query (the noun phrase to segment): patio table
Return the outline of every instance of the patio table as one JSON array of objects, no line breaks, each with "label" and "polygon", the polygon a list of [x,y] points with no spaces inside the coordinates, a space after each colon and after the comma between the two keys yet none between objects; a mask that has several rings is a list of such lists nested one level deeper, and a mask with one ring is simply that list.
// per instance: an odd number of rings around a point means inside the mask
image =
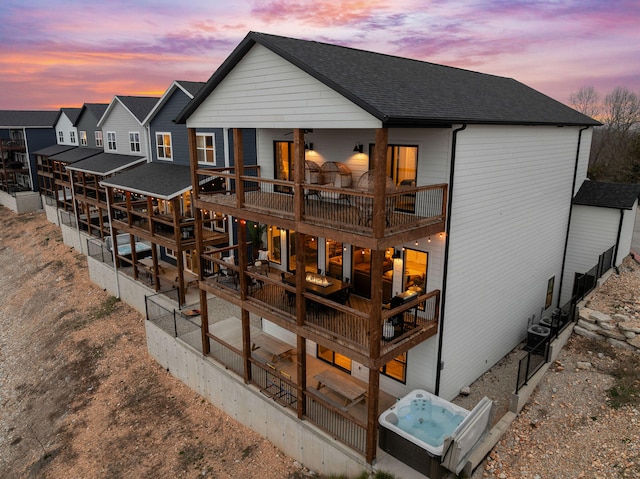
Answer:
[{"label": "patio table", "polygon": [[346,399],[344,405],[346,407],[353,406],[365,398],[367,389],[362,386],[351,377],[337,372],[331,369],[327,369],[317,374],[313,378],[318,381],[318,391],[324,386]]}]

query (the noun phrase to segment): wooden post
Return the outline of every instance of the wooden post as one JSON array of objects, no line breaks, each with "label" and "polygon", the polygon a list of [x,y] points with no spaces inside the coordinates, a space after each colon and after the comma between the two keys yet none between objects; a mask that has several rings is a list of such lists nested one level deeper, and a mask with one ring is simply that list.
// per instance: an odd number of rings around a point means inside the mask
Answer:
[{"label": "wooden post", "polygon": [[[306,319],[306,300],[303,295],[305,288],[305,249],[304,247],[306,235],[297,231],[295,240],[296,250],[296,321],[300,329],[304,326]],[[297,335],[297,393],[298,401],[297,408],[298,416],[301,420],[306,412],[306,405],[304,400],[304,396],[306,389],[306,341],[303,336]]]},{"label": "wooden post", "polygon": [[374,181],[374,191],[372,228],[374,238],[383,238],[386,225],[386,182],[387,180],[386,169],[388,142],[388,128],[380,128],[376,130],[376,136],[375,155],[373,159]]},{"label": "wooden post", "polygon": [[180,211],[179,198],[173,198],[171,200],[173,212],[174,236],[174,240],[176,244],[176,252],[178,280],[178,285],[179,305],[181,306],[186,302],[184,290],[184,267],[180,223]]},{"label": "wooden post", "polygon": [[210,351],[210,344],[208,336],[209,332],[207,294],[206,290],[202,289],[200,283],[204,278],[202,259],[201,255],[204,253],[203,228],[202,221],[202,210],[198,207],[199,191],[199,183],[197,171],[198,167],[197,158],[197,144],[196,129],[192,128],[187,128],[192,190],[192,207],[194,208],[195,224],[196,245],[198,256],[197,258],[198,262],[199,298],[201,322],[201,338],[203,355],[208,355]]},{"label": "wooden post", "polygon": [[305,162],[304,139],[304,130],[300,129],[294,129],[294,150],[293,154],[294,176],[294,210],[295,220],[298,222],[302,221],[304,216],[304,182]]},{"label": "wooden post", "polygon": [[371,464],[376,457],[377,437],[377,423],[379,400],[379,381],[380,375],[379,370],[375,368],[371,368],[369,371],[368,398],[367,424],[366,447],[366,454],[365,454],[367,463]]},{"label": "wooden post", "polygon": [[233,128],[233,135],[234,160],[235,170],[236,194],[237,208],[244,208],[244,183],[242,179],[244,172],[243,142],[242,130],[238,128]]}]

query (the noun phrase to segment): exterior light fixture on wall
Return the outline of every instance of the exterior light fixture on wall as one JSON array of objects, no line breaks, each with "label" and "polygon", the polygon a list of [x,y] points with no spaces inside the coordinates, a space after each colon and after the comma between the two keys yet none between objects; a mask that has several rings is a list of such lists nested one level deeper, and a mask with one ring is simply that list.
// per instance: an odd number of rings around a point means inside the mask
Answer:
[{"label": "exterior light fixture on wall", "polygon": [[357,153],[363,153],[363,146],[361,143],[357,142],[354,147],[353,151]]},{"label": "exterior light fixture on wall", "polygon": [[305,150],[314,151],[314,145],[311,141],[310,143],[305,143]]}]

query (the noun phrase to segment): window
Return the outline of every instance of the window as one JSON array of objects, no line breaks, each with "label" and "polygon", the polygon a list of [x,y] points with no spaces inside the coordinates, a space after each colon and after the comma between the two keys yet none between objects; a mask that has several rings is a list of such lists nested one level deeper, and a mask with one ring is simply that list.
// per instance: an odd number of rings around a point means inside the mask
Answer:
[{"label": "window", "polygon": [[390,361],[381,368],[381,373],[391,378],[399,381],[406,384],[407,357],[407,353],[405,352]]},{"label": "window", "polygon": [[337,353],[330,349],[318,344],[317,347],[317,357],[322,360],[327,362],[346,372],[351,372],[351,359],[339,353]]},{"label": "window", "polygon": [[110,150],[117,150],[116,137],[116,133],[114,132],[107,132],[107,149]]},{"label": "window", "polygon": [[130,143],[130,151],[133,152],[140,152],[140,136],[139,132],[131,132],[129,133]]},{"label": "window", "polygon": [[547,309],[552,305],[554,288],[555,276],[548,280],[547,292],[546,294],[545,309]]},{"label": "window", "polygon": [[214,134],[196,134],[196,151],[197,159],[198,163],[204,163],[214,165],[216,164],[215,157],[215,149]]},{"label": "window", "polygon": [[[293,154],[293,142],[289,141],[274,141],[274,178],[277,179],[291,181],[293,180],[294,163]],[[275,185],[274,190],[278,192],[293,193],[291,188],[279,185]]]},{"label": "window", "polygon": [[270,256],[271,261],[281,265],[281,244],[282,236],[280,228],[277,226],[269,226],[267,236],[268,249]]},{"label": "window", "polygon": [[156,133],[157,155],[158,159],[172,160],[172,152],[171,133]]},{"label": "window", "polygon": [[[95,139],[96,147],[103,147],[103,138],[102,131],[95,131],[94,134],[95,135]],[[114,135],[114,145],[115,143],[115,133]]]},{"label": "window", "polygon": [[86,131],[81,131],[79,132],[80,140],[80,145],[83,146],[88,146],[87,133]]},{"label": "window", "polygon": [[75,131],[70,131],[70,141],[72,144],[76,144],[76,138]]},{"label": "window", "polygon": [[64,143],[64,135],[63,131],[59,131],[58,133],[58,137],[59,143]]},{"label": "window", "polygon": [[[393,179],[396,186],[405,185],[415,186],[417,177],[418,147],[416,146],[393,145],[389,144],[387,152],[387,166],[386,164],[387,175]],[[370,162],[375,154],[375,145],[370,145]]]}]

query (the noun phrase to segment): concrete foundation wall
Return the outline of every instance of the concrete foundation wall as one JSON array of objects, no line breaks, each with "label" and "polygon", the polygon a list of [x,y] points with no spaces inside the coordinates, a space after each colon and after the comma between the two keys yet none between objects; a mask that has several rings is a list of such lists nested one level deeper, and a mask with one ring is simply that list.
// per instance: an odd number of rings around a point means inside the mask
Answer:
[{"label": "concrete foundation wall", "polygon": [[353,476],[371,468],[364,460],[355,453],[351,454],[347,448],[307,422],[298,420],[294,413],[261,394],[255,387],[246,385],[237,377],[179,339],[175,339],[148,321],[145,321],[148,350],[152,357],[175,377],[227,414],[264,437],[285,453],[311,470],[324,475],[339,474]]},{"label": "concrete foundation wall", "polygon": [[87,251],[86,241],[83,237],[83,233],[79,233],[77,229],[68,225],[60,224],[59,226],[61,230],[64,244],[65,244],[86,255]]},{"label": "concrete foundation wall", "polygon": [[47,218],[49,222],[59,226],[60,225],[58,213],[58,209],[55,206],[47,205],[43,198],[42,201],[43,209]]},{"label": "concrete foundation wall", "polygon": [[[118,272],[117,284],[114,271],[112,266],[92,258],[88,257],[88,263],[89,273],[91,281],[107,291],[112,295],[118,297],[146,318],[145,296],[155,294],[155,291],[146,286],[123,273]],[[177,304],[172,304],[168,301],[168,309],[177,308]]]},{"label": "concrete foundation wall", "polygon": [[22,214],[42,210],[42,204],[40,196],[37,192],[17,192],[14,196],[3,191],[0,191],[0,204],[10,209],[18,214]]}]

